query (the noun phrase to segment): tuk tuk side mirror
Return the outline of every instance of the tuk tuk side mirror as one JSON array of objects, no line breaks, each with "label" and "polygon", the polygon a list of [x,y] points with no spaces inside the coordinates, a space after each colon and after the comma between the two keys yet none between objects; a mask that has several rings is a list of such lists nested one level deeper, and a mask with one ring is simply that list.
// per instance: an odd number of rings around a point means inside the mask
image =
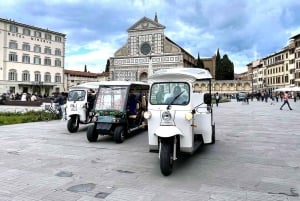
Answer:
[{"label": "tuk tuk side mirror", "polygon": [[211,95],[212,94],[206,93],[204,95],[204,103],[208,105],[211,105],[212,100]]}]

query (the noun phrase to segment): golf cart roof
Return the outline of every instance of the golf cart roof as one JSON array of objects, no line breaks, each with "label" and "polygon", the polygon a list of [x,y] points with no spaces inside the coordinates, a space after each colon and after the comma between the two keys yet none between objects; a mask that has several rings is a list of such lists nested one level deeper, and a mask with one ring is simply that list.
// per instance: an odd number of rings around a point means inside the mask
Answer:
[{"label": "golf cart roof", "polygon": [[148,80],[149,81],[172,81],[176,80],[189,81],[193,82],[197,80],[209,79],[213,78],[212,77],[208,70],[197,68],[189,68],[179,67],[181,68],[163,69],[154,72],[154,74],[149,77]]}]

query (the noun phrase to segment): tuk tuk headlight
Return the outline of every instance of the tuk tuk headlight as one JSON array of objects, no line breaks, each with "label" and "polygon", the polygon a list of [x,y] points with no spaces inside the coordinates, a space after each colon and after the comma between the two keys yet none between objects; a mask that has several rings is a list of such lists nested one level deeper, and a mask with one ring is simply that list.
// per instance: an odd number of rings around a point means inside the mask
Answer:
[{"label": "tuk tuk headlight", "polygon": [[186,113],[185,115],[185,119],[189,121],[190,120],[192,120],[193,116],[193,114],[191,113]]},{"label": "tuk tuk headlight", "polygon": [[144,118],[146,119],[150,119],[152,115],[150,111],[146,111],[145,113],[144,111]]},{"label": "tuk tuk headlight", "polygon": [[112,122],[115,123],[119,123],[120,122],[120,118],[118,118],[114,117],[113,119],[112,117]]},{"label": "tuk tuk headlight", "polygon": [[162,113],[162,118],[164,121],[168,121],[171,120],[171,113],[168,111],[166,111]]}]

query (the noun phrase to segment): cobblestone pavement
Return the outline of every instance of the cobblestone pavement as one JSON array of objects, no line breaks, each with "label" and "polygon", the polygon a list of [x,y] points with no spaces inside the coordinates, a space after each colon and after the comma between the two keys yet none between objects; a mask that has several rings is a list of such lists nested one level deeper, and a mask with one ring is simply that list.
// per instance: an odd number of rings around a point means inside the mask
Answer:
[{"label": "cobblestone pavement", "polygon": [[219,108],[214,106],[216,127],[216,144],[203,147],[192,156],[182,156],[175,162],[172,175],[165,177],[160,173],[158,153],[150,153],[148,149],[147,132],[143,132],[127,138],[122,144],[115,144],[109,136],[101,137],[97,143],[89,143],[86,139],[86,126],[81,125],[78,133],[70,134],[67,130],[65,121],[54,121],[4,126],[0,126],[0,201],[98,201],[102,200],[111,201],[235,201],[300,201],[300,102],[291,102],[292,112],[286,108],[279,110],[281,103],[251,102],[248,104],[234,102],[219,104]]}]

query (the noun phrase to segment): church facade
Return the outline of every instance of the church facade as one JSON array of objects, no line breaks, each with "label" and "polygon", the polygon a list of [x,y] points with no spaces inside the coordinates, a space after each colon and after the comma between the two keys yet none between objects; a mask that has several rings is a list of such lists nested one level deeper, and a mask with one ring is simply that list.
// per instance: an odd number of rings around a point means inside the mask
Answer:
[{"label": "church facade", "polygon": [[189,67],[195,67],[195,58],[190,54],[170,39],[164,35],[165,26],[158,23],[157,15],[156,14],[154,20],[144,17],[137,22],[127,30],[128,34],[127,42],[125,45],[115,52],[114,57],[110,57],[110,80],[119,80],[142,81],[146,81],[148,76],[157,70],[164,68]]},{"label": "church facade", "polygon": [[[153,20],[146,17],[142,18],[134,24],[127,30],[128,34],[127,42],[119,49],[115,52],[114,56],[109,59],[109,68],[110,80],[147,81],[147,78],[154,72],[160,69],[183,67],[195,67],[196,65],[197,59],[165,35],[164,31],[166,27],[158,22],[157,14]],[[230,80],[226,81],[214,81],[212,84],[212,92],[227,93],[233,94],[242,91],[251,92],[251,86],[249,81],[239,80]],[[216,55],[211,58],[200,59],[203,61],[205,68],[209,69],[210,72],[215,79]],[[208,88],[207,83],[196,83],[194,86],[194,90],[201,91],[206,91]]]}]

